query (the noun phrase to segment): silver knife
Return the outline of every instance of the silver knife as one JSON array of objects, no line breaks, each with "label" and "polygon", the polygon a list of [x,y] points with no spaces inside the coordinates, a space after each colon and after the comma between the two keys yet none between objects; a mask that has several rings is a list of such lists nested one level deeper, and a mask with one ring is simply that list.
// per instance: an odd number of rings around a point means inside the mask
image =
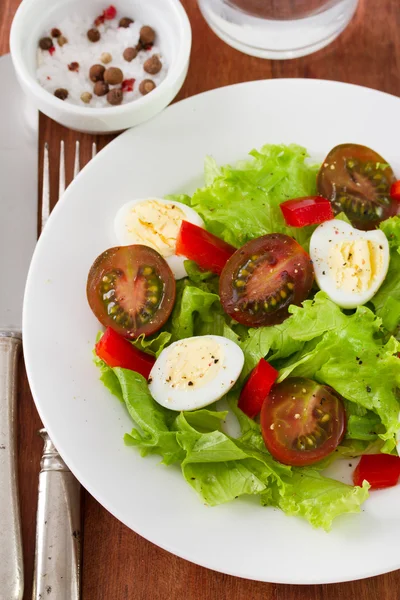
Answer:
[{"label": "silver knife", "polygon": [[16,421],[17,375],[18,355],[21,349],[22,305],[25,282],[37,235],[37,194],[38,114],[24,97],[16,80],[10,57],[0,57],[0,79],[2,86],[0,98],[0,262],[2,281],[0,300],[0,587],[0,600],[21,600],[23,593],[23,564],[16,456]]}]

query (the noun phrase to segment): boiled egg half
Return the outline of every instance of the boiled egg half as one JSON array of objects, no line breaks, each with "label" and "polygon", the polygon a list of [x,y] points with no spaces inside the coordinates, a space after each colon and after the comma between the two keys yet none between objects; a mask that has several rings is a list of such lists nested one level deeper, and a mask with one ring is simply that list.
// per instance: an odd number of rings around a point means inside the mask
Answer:
[{"label": "boiled egg half", "polygon": [[335,219],[323,223],[316,228],[310,240],[310,254],[313,265],[318,286],[337,304],[343,308],[354,308],[368,302],[377,292],[386,277],[390,258],[388,241],[382,230],[366,231],[357,230],[348,223]]},{"label": "boiled egg half", "polygon": [[189,411],[204,407],[218,400],[229,391],[238,379],[244,364],[244,355],[239,346],[225,337],[212,335],[205,335],[185,339],[175,342],[161,352],[150,373],[149,380],[149,389],[154,399],[161,405],[172,410],[179,411],[185,410]]},{"label": "boiled egg half", "polygon": [[187,276],[184,266],[185,256],[176,256],[176,242],[182,221],[185,220],[200,227],[204,227],[204,223],[200,216],[191,208],[181,203],[158,198],[150,198],[146,199],[139,199],[131,201],[122,206],[115,217],[114,228],[119,245],[128,245],[141,244],[151,247],[164,257],[177,280]]}]

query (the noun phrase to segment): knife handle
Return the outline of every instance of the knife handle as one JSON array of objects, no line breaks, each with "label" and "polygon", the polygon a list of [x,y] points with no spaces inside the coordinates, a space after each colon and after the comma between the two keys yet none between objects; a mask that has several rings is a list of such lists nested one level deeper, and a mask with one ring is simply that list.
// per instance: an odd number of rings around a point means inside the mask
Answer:
[{"label": "knife handle", "polygon": [[0,331],[0,600],[21,600],[23,593],[23,565],[21,527],[18,492],[16,434],[17,408],[16,404],[17,396],[17,379],[18,355],[21,348],[21,339],[19,335],[12,333]]},{"label": "knife handle", "polygon": [[39,490],[37,516],[35,561],[33,591],[33,600],[45,599],[49,595],[56,600],[80,600],[81,531],[80,496],[80,485],[59,455],[46,430],[42,428],[39,432],[44,441],[44,447],[39,478]]}]

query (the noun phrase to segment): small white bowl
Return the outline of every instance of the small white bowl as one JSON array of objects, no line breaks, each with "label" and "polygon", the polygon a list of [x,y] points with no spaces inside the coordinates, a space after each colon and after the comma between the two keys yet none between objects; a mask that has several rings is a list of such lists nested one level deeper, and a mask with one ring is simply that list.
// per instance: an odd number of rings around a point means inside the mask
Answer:
[{"label": "small white bowl", "polygon": [[[23,0],[17,11],[12,25],[10,41],[11,55],[18,79],[24,91],[40,111],[68,128],[88,133],[112,133],[131,127],[149,119],[165,108],[174,98],[184,82],[188,69],[192,38],[189,20],[179,0],[114,0],[119,14],[131,15],[139,21],[151,25],[158,33],[163,52],[169,66],[168,72],[163,82],[151,93],[129,103],[114,107],[100,108],[83,107],[60,101],[42,87],[36,79],[38,41],[49,28],[53,27],[69,14],[82,12],[82,0]],[[100,14],[109,4],[111,0],[84,0],[84,9],[86,14],[93,9],[93,15]]]}]

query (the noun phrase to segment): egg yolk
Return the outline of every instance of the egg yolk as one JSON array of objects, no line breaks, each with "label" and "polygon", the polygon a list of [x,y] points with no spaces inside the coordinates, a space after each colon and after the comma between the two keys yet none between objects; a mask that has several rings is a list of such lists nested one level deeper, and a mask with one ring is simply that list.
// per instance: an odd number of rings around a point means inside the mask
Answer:
[{"label": "egg yolk", "polygon": [[145,200],[132,207],[125,218],[125,227],[130,237],[132,244],[142,244],[150,247],[157,251],[164,257],[168,257],[175,254],[176,240],[182,222],[185,218],[185,214],[180,208],[173,204],[164,204],[155,200]]},{"label": "egg yolk", "polygon": [[345,240],[333,246],[329,256],[329,266],[337,288],[339,288],[344,291],[360,293],[364,292],[370,289],[377,275],[382,268],[384,251],[383,246],[366,239],[359,239],[355,240]]},{"label": "egg yolk", "polygon": [[173,388],[184,390],[193,390],[203,386],[214,379],[219,371],[222,367],[223,357],[223,350],[216,340],[199,337],[188,340],[183,340],[172,349],[166,365],[166,382]]}]

